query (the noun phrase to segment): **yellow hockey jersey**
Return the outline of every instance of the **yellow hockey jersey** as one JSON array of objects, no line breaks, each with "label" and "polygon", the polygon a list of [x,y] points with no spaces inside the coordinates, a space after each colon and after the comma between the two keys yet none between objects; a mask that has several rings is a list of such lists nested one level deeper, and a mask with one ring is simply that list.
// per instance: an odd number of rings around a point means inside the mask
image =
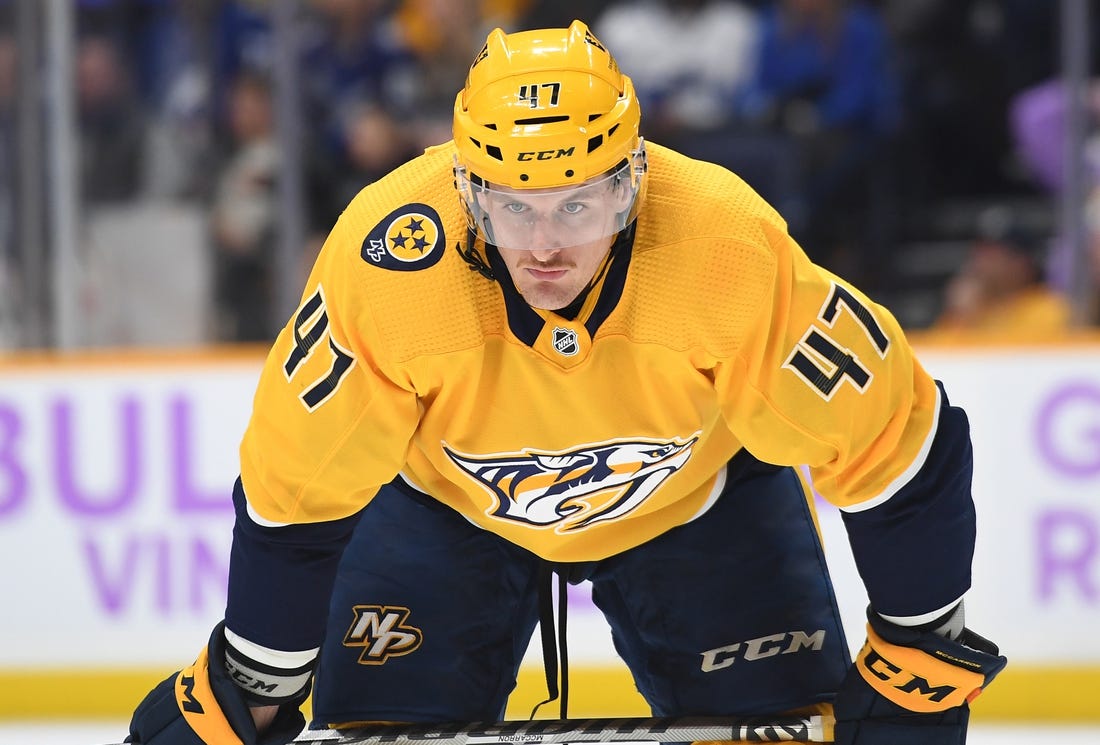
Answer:
[{"label": "yellow hockey jersey", "polygon": [[733,173],[649,143],[648,188],[626,257],[610,268],[573,320],[523,305],[506,279],[495,283],[473,270],[457,250],[466,243],[466,225],[453,184],[454,145],[449,143],[430,150],[359,193],[340,217],[318,258],[297,312],[280,334],[266,362],[241,450],[243,488],[254,514],[275,524],[327,521],[354,514],[397,475],[481,527],[552,561],[594,561],[637,545],[703,512],[723,486],[725,463],[742,448],[769,464],[809,465],[817,490],[839,507],[871,506],[887,499],[918,470],[933,438],[940,397],[934,382],[917,363],[893,316],[844,281],[814,265],[788,235],[782,218]]}]

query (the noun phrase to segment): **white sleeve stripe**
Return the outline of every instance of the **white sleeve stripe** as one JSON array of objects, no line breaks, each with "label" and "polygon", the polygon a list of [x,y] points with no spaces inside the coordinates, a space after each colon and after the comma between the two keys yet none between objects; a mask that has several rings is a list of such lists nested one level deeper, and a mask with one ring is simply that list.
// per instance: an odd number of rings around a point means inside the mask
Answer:
[{"label": "white sleeve stripe", "polygon": [[258,525],[262,527],[272,528],[281,527],[287,527],[290,523],[277,522],[268,520],[259,515],[254,509],[250,503],[246,503],[246,510],[249,518]]},{"label": "white sleeve stripe", "polygon": [[319,653],[319,647],[308,650],[291,652],[272,649],[251,642],[226,628],[224,632],[227,642],[234,648],[252,660],[276,668],[280,668],[288,670],[296,670],[311,663]]},{"label": "white sleeve stripe", "polygon": [[726,487],[727,477],[728,463],[716,473],[715,481],[704,503],[695,514],[688,519],[685,524],[693,521],[705,514],[717,501]]},{"label": "white sleeve stripe", "polygon": [[430,496],[428,492],[417,484],[403,471],[402,471],[397,474],[409,487],[422,494]]},{"label": "white sleeve stripe", "polygon": [[[428,497],[434,500],[436,498],[416,483],[402,470],[398,475],[406,485],[415,491]],[[481,530],[488,530],[477,523],[471,518],[463,514],[459,513],[468,523]]]},{"label": "white sleeve stripe", "polygon": [[939,609],[915,616],[892,616],[880,613],[878,614],[885,620],[900,626],[916,626],[932,622],[944,615],[961,601],[963,596],[962,595]]},{"label": "white sleeve stripe", "polygon": [[942,398],[938,385],[935,390],[936,396],[931,428],[913,462],[877,496],[854,505],[839,508],[844,512],[853,513],[865,511],[876,507],[888,501],[910,481],[921,469],[926,461],[937,432]]}]

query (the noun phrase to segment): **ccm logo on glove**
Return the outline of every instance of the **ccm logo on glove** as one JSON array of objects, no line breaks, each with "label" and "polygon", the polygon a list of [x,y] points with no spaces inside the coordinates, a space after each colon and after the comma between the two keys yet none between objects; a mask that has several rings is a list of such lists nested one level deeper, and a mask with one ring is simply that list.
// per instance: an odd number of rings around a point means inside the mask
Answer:
[{"label": "ccm logo on glove", "polygon": [[195,680],[193,675],[187,676],[180,674],[179,683],[182,689],[179,700],[181,711],[200,715],[205,714],[204,709],[194,695]]},{"label": "ccm logo on glove", "polygon": [[856,666],[861,675],[878,693],[894,703],[911,711],[922,712],[940,712],[973,700],[980,693],[985,682],[984,675],[961,668],[959,664],[966,664],[965,660],[942,661],[918,649],[890,644],[869,628],[868,640],[857,657]]}]

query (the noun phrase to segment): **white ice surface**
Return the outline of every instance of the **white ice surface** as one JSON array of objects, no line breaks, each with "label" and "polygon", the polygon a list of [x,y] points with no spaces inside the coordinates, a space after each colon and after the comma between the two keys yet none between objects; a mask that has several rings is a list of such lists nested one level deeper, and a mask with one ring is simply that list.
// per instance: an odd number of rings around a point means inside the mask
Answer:
[{"label": "white ice surface", "polygon": [[[104,745],[108,743],[120,742],[126,731],[126,722],[84,722],[57,724],[38,722],[14,723],[0,723],[0,745]],[[968,745],[1100,745],[1100,727],[1048,725],[1037,726],[1011,726],[973,725],[968,738]]]}]

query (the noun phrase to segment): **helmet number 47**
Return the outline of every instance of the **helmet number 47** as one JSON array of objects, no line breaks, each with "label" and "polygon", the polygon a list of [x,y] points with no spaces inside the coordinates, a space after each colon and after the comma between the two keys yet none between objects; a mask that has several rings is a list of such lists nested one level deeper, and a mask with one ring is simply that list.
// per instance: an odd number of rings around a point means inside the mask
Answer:
[{"label": "helmet number 47", "polygon": [[[534,109],[538,108],[542,105],[550,107],[555,107],[559,105],[561,86],[561,82],[549,82],[551,83],[531,84],[525,84],[520,86],[518,94],[519,100],[527,102],[530,108]],[[543,100],[540,96],[540,91],[544,93],[548,92],[548,102],[543,104]]]}]

